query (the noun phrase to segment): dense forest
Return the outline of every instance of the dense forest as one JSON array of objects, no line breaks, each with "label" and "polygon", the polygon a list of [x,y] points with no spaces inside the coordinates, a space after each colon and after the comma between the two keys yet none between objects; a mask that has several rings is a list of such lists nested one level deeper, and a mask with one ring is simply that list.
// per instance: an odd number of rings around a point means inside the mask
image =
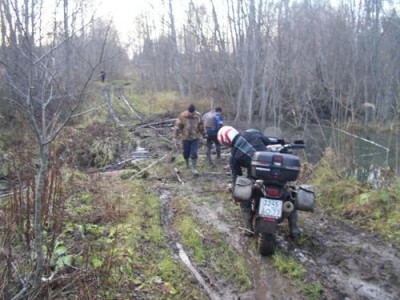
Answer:
[{"label": "dense forest", "polygon": [[181,97],[207,96],[229,107],[233,118],[251,124],[254,119],[264,124],[273,121],[278,127],[282,120],[288,120],[294,127],[321,120],[338,123],[360,120],[387,123],[397,120],[398,115],[400,22],[396,5],[389,1],[376,0],[360,1],[340,1],[333,7],[329,1],[278,1],[234,0],[222,1],[210,0],[207,5],[188,0],[187,7],[175,7],[172,0],[162,2],[163,11],[152,14],[151,10],[132,20],[131,39],[128,45],[122,43],[112,22],[95,18],[89,1],[64,1],[54,8],[57,13],[44,22],[43,16],[48,14],[42,1],[25,1],[19,6],[13,1],[1,1],[1,48],[3,84],[7,82],[25,98],[28,92],[22,85],[32,86],[37,82],[63,77],[62,86],[76,91],[93,73],[97,76],[102,68],[113,78],[121,78],[127,74],[134,75],[142,92],[151,91],[178,90]]},{"label": "dense forest", "polygon": [[211,11],[190,1],[187,10],[187,20],[179,29],[175,24],[172,8],[166,14],[161,30],[145,18],[140,21],[137,40],[140,46],[133,58],[134,70],[146,83],[142,88],[152,90],[179,89],[181,97],[205,94],[230,105],[235,120],[244,119],[250,125],[254,119],[265,123],[272,120],[278,125],[282,119],[290,120],[293,126],[299,126],[319,120],[334,122],[346,122],[358,120],[385,122],[396,120],[398,112],[399,71],[399,18],[395,9],[384,9],[388,1],[341,1],[338,7],[331,7],[328,1],[227,1],[224,8],[217,8],[211,0]]},{"label": "dense forest", "polygon": [[[6,179],[13,191],[10,201],[0,201],[1,228],[5,233],[0,239],[0,256],[4,269],[0,277],[9,281],[0,283],[0,297],[16,299],[34,299],[27,293],[33,290],[40,296],[44,282],[51,282],[56,273],[49,269],[49,264],[67,224],[62,219],[67,199],[74,199],[75,185],[66,192],[65,165],[69,168],[97,167],[95,154],[89,151],[78,157],[82,148],[95,142],[104,157],[102,168],[116,158],[113,154],[108,155],[106,147],[111,144],[119,151],[136,144],[122,126],[110,125],[111,98],[123,99],[131,112],[120,111],[121,115],[132,113],[140,101],[142,106],[160,105],[152,111],[172,117],[190,102],[204,110],[217,105],[223,107],[225,120],[238,125],[240,129],[251,126],[262,128],[269,126],[302,130],[310,125],[330,127],[384,150],[387,170],[396,175],[400,169],[399,107],[400,87],[400,29],[399,2],[386,0],[297,1],[251,0],[230,0],[188,1],[181,7],[173,0],[159,0],[158,9],[145,11],[132,19],[128,40],[123,40],[112,20],[98,17],[95,9],[98,0],[72,0],[54,1],[38,0],[1,0],[0,8],[0,180]],[[355,164],[354,144],[346,139],[335,141],[345,166]],[[351,131],[355,129],[373,128],[378,133],[389,132],[390,146],[381,140],[372,140],[371,130],[363,137]],[[154,95],[171,95],[175,98],[157,102]],[[104,205],[105,209],[120,214],[116,205]],[[89,243],[80,253],[90,256],[92,247]],[[388,152],[394,153],[394,162],[389,163]],[[25,247],[31,255],[18,256]],[[352,205],[351,214],[361,212]],[[100,119],[109,125],[100,128]],[[204,299],[200,291],[194,299]],[[69,170],[75,179],[80,176]],[[357,185],[357,192],[365,188]],[[94,268],[101,264],[94,260]],[[64,260],[63,265],[73,265]]]}]

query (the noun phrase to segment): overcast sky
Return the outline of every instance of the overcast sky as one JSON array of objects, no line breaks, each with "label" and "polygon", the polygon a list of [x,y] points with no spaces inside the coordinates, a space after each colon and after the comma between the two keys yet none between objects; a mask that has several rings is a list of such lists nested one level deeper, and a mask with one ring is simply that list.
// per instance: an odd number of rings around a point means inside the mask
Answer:
[{"label": "overcast sky", "polygon": [[[93,1],[99,3],[99,6],[95,8],[101,16],[106,17],[113,18],[116,29],[120,32],[122,40],[127,43],[128,39],[128,35],[132,30],[134,26],[134,21],[137,16],[145,12],[149,12],[156,20],[161,18],[162,14],[168,12],[169,8],[168,6],[169,0],[95,0]],[[177,23],[179,23],[179,18],[184,18],[189,4],[189,0],[173,0],[173,10]],[[196,6],[202,4],[210,7],[210,0],[192,0]],[[226,5],[226,0],[212,0],[217,9]],[[392,0],[392,4],[396,7],[400,7],[400,0]],[[328,0],[333,4],[337,3],[340,0]],[[387,0],[383,2],[387,5],[391,1]]]},{"label": "overcast sky", "polygon": [[[98,8],[97,8],[100,15],[106,17],[112,17],[117,30],[121,33],[121,38],[126,41],[128,33],[132,30],[135,17],[145,12],[150,12],[156,19],[161,17],[162,13],[167,13],[169,8],[168,3],[169,0],[97,0],[100,4]],[[173,4],[174,16],[179,19],[180,16],[183,17],[188,6],[189,0],[173,0]],[[194,0],[195,5],[206,4],[208,5],[211,1],[207,0]],[[215,4],[222,0],[214,0]]]}]

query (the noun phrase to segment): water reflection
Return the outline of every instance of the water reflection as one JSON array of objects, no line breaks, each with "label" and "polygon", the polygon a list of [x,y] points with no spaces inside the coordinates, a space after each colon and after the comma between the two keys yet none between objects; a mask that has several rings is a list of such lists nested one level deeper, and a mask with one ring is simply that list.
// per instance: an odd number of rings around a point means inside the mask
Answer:
[{"label": "water reflection", "polygon": [[320,126],[312,125],[302,132],[307,145],[312,146],[307,148],[306,153],[307,159],[314,162],[319,161],[322,157],[326,148],[331,148],[335,156],[335,162],[340,168],[344,170],[348,178],[352,177],[361,182],[369,183],[372,187],[377,189],[382,187],[387,180],[390,170],[397,170],[397,158],[396,145],[392,142],[398,139],[393,137],[394,132],[380,133],[376,133],[369,130],[360,130],[351,132],[327,126]]},{"label": "water reflection", "polygon": [[134,150],[131,154],[134,161],[140,161],[148,159],[149,155],[149,153],[146,149],[139,146],[138,146],[135,151]]},{"label": "water reflection", "polygon": [[[361,182],[369,182],[373,188],[380,188],[389,178],[389,174],[395,175],[400,173],[400,134],[397,130],[386,130],[375,131],[369,124],[352,128],[340,129],[340,128],[319,124],[307,124],[306,126],[293,128],[292,124],[281,122],[279,127],[262,127],[261,123],[254,122],[251,127],[260,129],[267,135],[277,136],[286,140],[291,141],[302,139],[306,144],[306,149],[295,153],[300,156],[302,162],[317,164],[321,159],[328,148],[332,149],[335,157],[335,164],[346,176],[355,178]],[[250,127],[245,123],[238,122],[234,125],[241,131]],[[391,128],[397,128],[395,125]]]},{"label": "water reflection", "polygon": [[332,149],[335,157],[335,162],[341,170],[345,170],[345,174],[349,177],[353,177],[362,182],[368,182],[374,188],[380,188],[389,178],[389,174],[400,174],[400,168],[399,163],[400,157],[400,133],[396,130],[376,131],[367,125],[359,127],[355,129],[348,129],[344,130],[330,126],[318,125],[308,125],[304,127],[294,129],[286,124],[285,129],[282,129],[282,137],[289,140],[302,139],[306,142],[306,148],[302,154],[302,161],[317,164],[323,156],[327,148]]}]

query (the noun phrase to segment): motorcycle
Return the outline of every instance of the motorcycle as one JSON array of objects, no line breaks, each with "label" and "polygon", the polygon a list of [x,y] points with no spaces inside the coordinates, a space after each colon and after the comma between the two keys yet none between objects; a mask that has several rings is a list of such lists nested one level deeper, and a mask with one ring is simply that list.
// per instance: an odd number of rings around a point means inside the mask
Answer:
[{"label": "motorcycle", "polygon": [[237,178],[235,188],[233,194],[234,199],[238,199],[242,201],[251,201],[252,223],[254,234],[257,238],[257,250],[263,256],[274,254],[276,247],[276,235],[278,228],[278,224],[297,210],[312,212],[314,209],[314,191],[312,185],[302,185],[296,186],[289,184],[297,179],[300,172],[300,160],[298,156],[293,154],[293,150],[298,149],[304,149],[305,145],[303,141],[299,140],[292,143],[279,144],[267,146],[266,151],[258,151],[253,155],[251,169],[251,178],[241,176]]}]

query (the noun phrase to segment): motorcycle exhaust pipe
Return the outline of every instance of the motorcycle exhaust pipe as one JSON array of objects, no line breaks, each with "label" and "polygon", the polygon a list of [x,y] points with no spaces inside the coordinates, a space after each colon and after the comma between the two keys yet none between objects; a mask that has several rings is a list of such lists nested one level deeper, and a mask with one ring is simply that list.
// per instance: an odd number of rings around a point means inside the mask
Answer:
[{"label": "motorcycle exhaust pipe", "polygon": [[294,204],[290,201],[285,201],[283,204],[283,212],[286,214],[290,214],[294,209]]}]

